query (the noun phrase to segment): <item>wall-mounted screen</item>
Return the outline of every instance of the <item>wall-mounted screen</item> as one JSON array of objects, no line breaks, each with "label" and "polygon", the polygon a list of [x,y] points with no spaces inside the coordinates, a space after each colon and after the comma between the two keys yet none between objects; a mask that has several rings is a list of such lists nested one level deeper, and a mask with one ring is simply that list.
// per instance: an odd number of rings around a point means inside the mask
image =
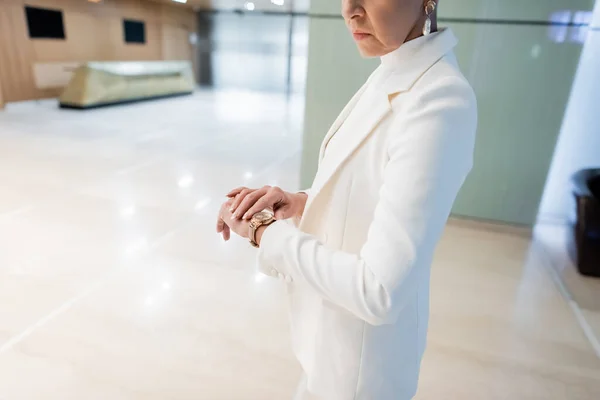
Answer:
[{"label": "wall-mounted screen", "polygon": [[125,43],[142,44],[146,43],[145,27],[145,23],[142,21],[129,20],[125,19],[123,22],[124,36]]},{"label": "wall-mounted screen", "polygon": [[63,11],[26,6],[25,10],[28,28],[29,37],[35,39],[41,38],[52,39],[65,39],[65,32],[62,12]]}]

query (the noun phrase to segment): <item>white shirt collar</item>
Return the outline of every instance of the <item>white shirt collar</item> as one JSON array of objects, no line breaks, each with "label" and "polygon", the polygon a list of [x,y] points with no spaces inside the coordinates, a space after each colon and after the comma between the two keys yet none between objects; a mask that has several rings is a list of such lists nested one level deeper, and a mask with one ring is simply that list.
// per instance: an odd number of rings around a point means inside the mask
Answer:
[{"label": "white shirt collar", "polygon": [[388,67],[397,67],[408,60],[423,47],[428,43],[433,40],[445,30],[445,27],[429,35],[419,37],[404,43],[397,49],[382,56],[381,61],[382,65]]}]

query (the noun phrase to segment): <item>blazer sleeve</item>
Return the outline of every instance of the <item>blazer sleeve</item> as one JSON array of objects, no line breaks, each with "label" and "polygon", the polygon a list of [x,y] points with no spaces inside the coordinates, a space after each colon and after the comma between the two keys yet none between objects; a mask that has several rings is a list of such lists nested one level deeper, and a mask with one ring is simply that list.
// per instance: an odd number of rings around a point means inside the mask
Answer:
[{"label": "blazer sleeve", "polygon": [[264,231],[258,256],[259,269],[270,275],[281,274],[294,281],[303,280],[325,299],[373,325],[393,323],[408,300],[417,290],[417,281],[424,268],[429,268],[433,252],[445,225],[458,192],[471,168],[477,119],[475,98],[469,85],[460,78],[447,78],[428,90],[423,90],[407,109],[392,122],[388,150],[389,159],[384,172],[384,178],[366,242],[358,255],[328,248],[314,237],[289,224],[276,222]]}]

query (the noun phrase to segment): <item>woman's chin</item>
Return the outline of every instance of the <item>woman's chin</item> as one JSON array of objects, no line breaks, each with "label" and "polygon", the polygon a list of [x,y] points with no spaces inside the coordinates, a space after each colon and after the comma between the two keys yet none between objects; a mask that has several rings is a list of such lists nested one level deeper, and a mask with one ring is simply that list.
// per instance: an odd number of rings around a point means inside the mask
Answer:
[{"label": "woman's chin", "polygon": [[368,58],[372,58],[379,57],[380,55],[373,47],[366,44],[367,43],[362,43],[358,42],[357,45],[361,57],[368,59]]}]

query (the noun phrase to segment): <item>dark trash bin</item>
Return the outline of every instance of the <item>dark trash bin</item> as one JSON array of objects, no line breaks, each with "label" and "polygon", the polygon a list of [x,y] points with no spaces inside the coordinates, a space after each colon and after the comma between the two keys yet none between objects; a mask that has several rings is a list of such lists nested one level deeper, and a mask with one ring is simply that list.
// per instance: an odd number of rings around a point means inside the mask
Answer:
[{"label": "dark trash bin", "polygon": [[587,276],[600,277],[600,169],[587,169],[578,172],[573,176],[574,192],[576,203],[577,217],[574,226],[573,244],[572,245],[574,260],[580,273]]}]

